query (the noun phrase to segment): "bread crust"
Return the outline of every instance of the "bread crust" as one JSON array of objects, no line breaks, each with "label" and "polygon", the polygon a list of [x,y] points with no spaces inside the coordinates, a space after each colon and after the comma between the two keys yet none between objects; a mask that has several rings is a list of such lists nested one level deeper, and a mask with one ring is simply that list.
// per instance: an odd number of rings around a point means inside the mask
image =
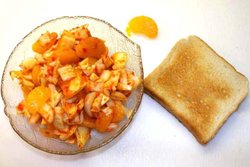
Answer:
[{"label": "bread crust", "polygon": [[168,55],[158,67],[144,79],[145,92],[157,101],[181,122],[192,133],[199,143],[204,144],[208,143],[215,135],[232,113],[236,111],[240,104],[247,95],[249,85],[247,78],[236,70],[233,66],[220,56],[207,44],[197,36],[190,36],[186,39],[183,39],[177,42]]}]

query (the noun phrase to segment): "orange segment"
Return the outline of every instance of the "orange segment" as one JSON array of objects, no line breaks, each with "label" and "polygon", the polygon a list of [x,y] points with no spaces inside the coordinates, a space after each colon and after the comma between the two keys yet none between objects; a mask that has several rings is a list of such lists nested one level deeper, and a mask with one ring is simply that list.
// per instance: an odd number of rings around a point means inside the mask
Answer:
[{"label": "orange segment", "polygon": [[96,130],[100,132],[104,132],[108,130],[108,126],[109,126],[112,120],[113,115],[112,112],[112,108],[111,110],[108,106],[107,108],[100,112],[96,120],[95,125]]},{"label": "orange segment", "polygon": [[54,54],[59,60],[62,65],[70,64],[79,62],[80,60],[80,58],[78,57],[73,49],[58,49],[56,50],[55,50]]},{"label": "orange segment", "polygon": [[123,121],[123,119],[125,115],[124,109],[122,105],[120,105],[116,104],[112,109],[113,109],[113,115],[112,122],[115,123],[119,123],[122,119]]},{"label": "orange segment", "polygon": [[131,37],[131,33],[140,34],[144,35],[150,38],[154,38],[156,37],[158,33],[158,29],[157,25],[153,19],[149,17],[145,16],[138,16],[136,17],[135,17],[131,20],[130,21],[127,26],[126,31],[129,37],[130,35]]},{"label": "orange segment", "polygon": [[81,57],[79,58],[93,57],[99,59],[105,53],[107,49],[104,43],[104,41],[98,38],[94,37],[88,37],[86,38],[81,40],[80,42],[75,48],[77,56]]},{"label": "orange segment", "polygon": [[40,86],[38,87],[37,87],[30,92],[27,97],[26,102],[27,108],[29,112],[33,114],[39,111],[50,97],[51,93],[49,88],[41,86]]}]

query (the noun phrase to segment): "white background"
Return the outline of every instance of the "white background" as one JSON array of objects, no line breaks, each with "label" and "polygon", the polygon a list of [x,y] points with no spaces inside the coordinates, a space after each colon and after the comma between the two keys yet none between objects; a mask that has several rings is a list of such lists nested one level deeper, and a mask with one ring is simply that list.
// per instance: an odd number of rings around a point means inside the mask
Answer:
[{"label": "white background", "polygon": [[[250,0],[209,0],[205,1],[195,0],[184,1],[176,0],[155,0],[131,1],[105,0],[101,1],[89,0],[71,0],[67,1],[47,0],[15,0],[0,0],[0,67],[1,75],[8,57],[15,45],[28,33],[37,26],[48,20],[63,16],[86,15],[103,19],[124,32],[128,21],[133,17],[139,15],[146,15],[152,17],[157,22],[159,29],[159,37],[153,41],[137,35],[131,38],[141,46],[145,77],[162,61],[176,41],[192,34],[197,35],[207,42],[210,46],[246,76],[250,79]],[[113,142],[101,149],[87,154],[80,154],[72,156],[62,156],[45,153],[34,148],[22,140],[12,129],[3,111],[3,101],[0,102],[0,167],[14,167],[37,166],[35,167],[56,166],[64,167],[69,166],[143,166],[223,166],[227,167],[234,166],[250,167],[250,97],[246,98],[236,113],[232,115],[212,141],[207,146],[201,146],[186,128],[156,102],[144,94],[138,113],[126,132]]]}]

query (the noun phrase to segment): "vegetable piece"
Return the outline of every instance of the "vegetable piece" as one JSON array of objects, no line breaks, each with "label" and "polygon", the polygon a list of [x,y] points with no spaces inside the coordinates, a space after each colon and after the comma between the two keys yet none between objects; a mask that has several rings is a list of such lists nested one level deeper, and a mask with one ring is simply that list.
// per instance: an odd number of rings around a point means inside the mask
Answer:
[{"label": "vegetable piece", "polygon": [[138,87],[141,83],[142,82],[141,79],[134,75],[136,74],[133,73],[129,73],[128,76],[128,84],[132,86],[133,88],[134,89]]},{"label": "vegetable piece", "polygon": [[116,123],[110,123],[110,124],[107,130],[109,132],[117,128],[118,126],[118,124]]},{"label": "vegetable piece", "polygon": [[98,78],[97,82],[105,82],[109,79],[111,75],[111,71],[107,70],[104,70],[101,74],[99,80]]},{"label": "vegetable piece", "polygon": [[24,59],[20,65],[21,68],[26,70],[30,70],[37,64],[38,64],[37,60],[34,58],[28,58]]},{"label": "vegetable piece", "polygon": [[34,83],[24,78],[22,78],[21,82],[23,86],[25,86],[32,89],[35,85],[33,84]]},{"label": "vegetable piece", "polygon": [[83,121],[83,125],[89,128],[94,128],[95,126],[95,119],[89,116],[84,112],[83,113],[83,118],[84,116]]},{"label": "vegetable piece", "polygon": [[82,126],[79,126],[76,131],[75,133],[77,140],[77,144],[79,148],[83,148],[83,147],[89,139],[90,137],[90,129],[86,127]]},{"label": "vegetable piece", "polygon": [[100,95],[102,100],[101,101],[101,106],[105,105],[110,99],[109,97],[102,93],[100,93],[99,97]]},{"label": "vegetable piece", "polygon": [[33,44],[32,49],[34,51],[41,54],[48,50],[51,47],[55,44],[57,40],[57,35],[58,37],[57,33],[53,32],[51,33],[47,32],[43,34],[42,34],[37,41]]},{"label": "vegetable piece", "polygon": [[77,44],[75,48],[77,56],[81,57],[82,58],[91,57],[98,58],[96,59],[101,58],[101,57],[106,51],[106,47],[103,40],[100,39],[95,37],[87,37],[89,38],[82,39],[78,45]]},{"label": "vegetable piece", "polygon": [[37,86],[41,85],[40,84],[40,77],[41,79],[40,75],[41,75],[40,65],[35,65],[33,69],[32,68],[32,73],[31,74],[33,83]]},{"label": "vegetable piece", "polygon": [[52,84],[50,84],[48,85],[51,92],[51,94],[50,101],[48,102],[52,107],[56,107],[59,102],[62,98],[62,94],[60,91],[60,93],[56,90],[56,86]]},{"label": "vegetable piece", "polygon": [[97,61],[96,62],[93,67],[94,68],[94,72],[99,75],[105,70],[105,65],[103,63],[102,59],[100,59]]},{"label": "vegetable piece", "polygon": [[69,130],[70,131],[68,131],[65,133],[61,133],[59,137],[61,140],[65,140],[69,138],[76,132],[77,128],[77,126],[71,126]]},{"label": "vegetable piece", "polygon": [[97,59],[92,57],[88,57],[86,58],[79,63],[79,65],[83,71],[84,70],[87,69],[88,67],[92,67],[90,66],[96,63],[95,62],[97,61]]},{"label": "vegetable piece", "polygon": [[86,85],[85,91],[89,92],[90,91],[99,92],[103,92],[104,88],[104,83],[101,83],[89,81],[87,87]]},{"label": "vegetable piece", "polygon": [[110,98],[114,100],[123,101],[125,101],[127,98],[124,94],[118,91],[115,91],[111,93]]},{"label": "vegetable piece", "polygon": [[74,95],[81,91],[86,85],[88,81],[87,77],[81,75],[77,75],[74,79],[71,80],[69,86],[69,92],[70,90],[71,94],[75,94]]},{"label": "vegetable piece", "polygon": [[23,100],[17,105],[16,109],[17,109],[19,114],[22,114],[24,109],[25,109],[25,101]]},{"label": "vegetable piece", "polygon": [[125,68],[126,63],[127,59],[127,53],[123,52],[116,52],[116,53],[112,55],[113,61],[114,61],[114,65],[111,67],[114,69],[121,69]]},{"label": "vegetable piece", "polygon": [[49,124],[43,124],[43,122],[45,122],[42,118],[42,123],[40,124],[45,125],[47,126],[43,126],[39,128],[39,130],[45,137],[56,138],[57,138],[57,135],[53,132],[55,132],[53,126]]},{"label": "vegetable piece", "polygon": [[54,118],[54,112],[51,106],[45,103],[42,108],[38,111],[41,115],[46,121],[47,123],[51,124],[53,122]]},{"label": "vegetable piece", "polygon": [[97,93],[95,92],[90,92],[92,93],[88,93],[85,98],[85,106],[84,107],[85,111],[88,115],[88,116],[92,117],[93,116],[91,111],[91,107],[93,103],[93,100],[94,102],[96,95],[97,97]]},{"label": "vegetable piece", "polygon": [[109,56],[104,56],[102,57],[103,61],[103,62],[106,68],[108,68],[112,66],[113,64],[113,59]]},{"label": "vegetable piece", "polygon": [[63,94],[66,98],[70,98],[74,96],[82,90],[86,85],[88,81],[88,79],[84,76],[77,75],[74,79],[67,81],[63,81],[59,82],[59,85],[63,92]]},{"label": "vegetable piece", "polygon": [[83,120],[79,114],[77,113],[73,118],[68,121],[68,124],[71,125],[81,125],[83,122]]},{"label": "vegetable piece", "polygon": [[129,83],[128,82],[127,75],[127,73],[125,69],[121,69],[123,70],[119,70],[121,71],[120,74],[121,74],[120,77],[120,83],[125,84]]},{"label": "vegetable piece", "polygon": [[85,25],[83,26],[77,27],[72,29],[71,31],[72,31],[76,39],[79,40],[84,39],[91,36],[91,33],[90,32]]},{"label": "vegetable piece", "polygon": [[128,92],[132,91],[133,88],[131,84],[128,83],[128,75],[126,71],[127,70],[122,69],[124,70],[121,70],[120,80],[118,81],[120,81],[117,86],[117,89],[123,91],[130,91]]},{"label": "vegetable piece", "polygon": [[110,90],[114,91],[118,88],[117,87],[119,80],[120,76],[120,72],[118,71],[112,71],[112,74],[108,81],[107,80],[104,84],[104,87]]},{"label": "vegetable piece", "polygon": [[23,76],[21,71],[10,71],[10,75],[12,79],[17,78],[17,79],[21,79]]},{"label": "vegetable piece", "polygon": [[91,111],[92,113],[97,112],[99,112],[101,107],[102,97],[104,97],[100,94],[98,95],[97,96],[93,102],[91,109]]},{"label": "vegetable piece", "polygon": [[33,57],[37,60],[38,63],[42,64],[46,63],[46,61],[43,56],[42,54],[37,54]]},{"label": "vegetable piece", "polygon": [[31,124],[35,124],[40,120],[41,116],[39,113],[35,113],[33,114],[32,114],[29,120],[30,125]]},{"label": "vegetable piece", "polygon": [[118,90],[125,91],[131,91],[132,90],[132,86],[130,85],[125,84],[121,83],[118,83],[117,88]]},{"label": "vegetable piece", "polygon": [[65,132],[69,131],[69,127],[68,125],[64,123],[63,118],[62,116],[63,112],[61,107],[57,107],[56,109],[55,107],[55,114],[53,124],[55,128],[63,132]]},{"label": "vegetable piece", "polygon": [[[84,98],[80,98],[80,99],[77,104],[77,108],[79,112],[80,111],[83,109],[84,105]],[[79,98],[78,97],[78,99],[79,99]]]},{"label": "vegetable piece", "polygon": [[69,103],[64,100],[63,102],[62,100],[62,107],[65,112],[66,113],[67,113],[69,119],[72,119],[77,113],[77,105],[76,105],[73,103]]},{"label": "vegetable piece", "polygon": [[63,81],[66,81],[74,78],[75,76],[76,78],[76,74],[72,65],[66,65],[58,69],[58,72]]},{"label": "vegetable piece", "polygon": [[76,41],[74,34],[73,34],[70,32],[66,30],[65,30],[62,35],[60,39],[58,40],[57,47],[59,49],[72,49]]},{"label": "vegetable piece", "polygon": [[21,88],[23,92],[24,98],[25,99],[27,99],[28,94],[31,92],[32,88],[22,85]]},{"label": "vegetable piece", "polygon": [[76,137],[74,135],[65,140],[65,142],[71,144],[75,144],[76,141]]},{"label": "vegetable piece", "polygon": [[94,73],[92,73],[89,78],[90,78],[91,81],[95,81],[99,79],[98,75],[97,75]]}]

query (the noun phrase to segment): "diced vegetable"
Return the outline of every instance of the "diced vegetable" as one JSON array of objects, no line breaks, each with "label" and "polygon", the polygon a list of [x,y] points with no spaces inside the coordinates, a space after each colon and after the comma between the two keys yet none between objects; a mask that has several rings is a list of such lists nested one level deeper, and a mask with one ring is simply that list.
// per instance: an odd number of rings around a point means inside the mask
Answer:
[{"label": "diced vegetable", "polygon": [[72,49],[74,45],[76,40],[74,34],[70,32],[65,30],[62,35],[60,39],[59,38],[57,45],[58,43],[57,48],[62,49]]},{"label": "diced vegetable", "polygon": [[94,100],[92,105],[91,110],[92,113],[99,112],[101,108],[102,97],[103,97],[100,93],[96,98],[95,96],[95,100]]},{"label": "diced vegetable", "polygon": [[35,84],[32,82],[24,78],[21,80],[22,85],[26,87],[31,88],[31,89],[34,88]]},{"label": "diced vegetable", "polygon": [[112,73],[108,70],[104,70],[101,74],[99,80],[98,78],[97,82],[105,82],[110,78],[111,74]]},{"label": "diced vegetable", "polygon": [[34,58],[28,58],[24,59],[20,65],[21,68],[26,70],[30,70],[37,64],[38,64],[37,60]]},{"label": "diced vegetable", "polygon": [[44,119],[45,121],[46,119],[46,122],[51,124],[54,120],[54,112],[51,106],[45,103],[41,109],[38,110],[40,111],[38,111]]},{"label": "diced vegetable", "polygon": [[62,140],[65,140],[69,138],[76,132],[77,128],[77,126],[71,126],[69,130],[70,131],[68,131],[65,133],[58,134],[61,135],[58,137]]},{"label": "diced vegetable", "polygon": [[12,71],[11,70],[10,75],[13,80],[14,78],[21,79],[23,76],[21,71]]},{"label": "diced vegetable", "polygon": [[[56,109],[55,111],[55,115],[53,123],[54,127],[59,130],[63,132],[65,132],[69,131],[69,127],[68,125],[64,123],[62,115],[63,114],[59,112],[58,113]],[[62,110],[61,108],[60,110]]]},{"label": "diced vegetable", "polygon": [[77,105],[73,104],[74,103],[69,103],[65,101],[62,101],[62,107],[64,111],[68,116],[69,119],[72,119],[77,113]]},{"label": "diced vegetable", "polygon": [[51,33],[47,32],[43,34],[39,37],[39,38],[33,45],[32,47],[33,51],[34,51],[41,54],[48,50],[51,47],[55,44],[57,40],[57,35],[58,37],[57,33],[53,32]]},{"label": "diced vegetable", "polygon": [[93,103],[93,100],[94,102],[96,95],[97,97],[97,93],[95,92],[90,92],[92,93],[88,93],[85,98],[85,106],[84,107],[85,111],[88,115],[88,116],[92,117],[91,107]]},{"label": "diced vegetable", "polygon": [[95,128],[95,119],[89,116],[85,113],[83,113],[84,118],[83,119],[83,125],[89,128]]},{"label": "diced vegetable", "polygon": [[58,72],[62,80],[65,81],[72,79],[77,76],[76,75],[76,74],[74,69],[72,65],[68,65],[64,66],[58,69]]},{"label": "diced vegetable", "polygon": [[32,124],[36,124],[39,120],[41,117],[39,113],[35,113],[33,114],[32,114],[29,120],[29,123]]},{"label": "diced vegetable", "polygon": [[49,103],[52,107],[56,107],[58,103],[59,103],[62,98],[62,93],[61,92],[59,93],[56,89],[55,85],[51,84],[48,85],[51,92],[51,95]]},{"label": "diced vegetable", "polygon": [[115,92],[112,92],[110,96],[112,98],[110,99],[121,101],[125,101],[127,98],[124,94],[118,91],[113,91]]},{"label": "diced vegetable", "polygon": [[41,76],[40,77],[41,74],[40,65],[35,65],[33,69],[32,68],[32,73],[31,74],[33,83],[37,86],[41,85],[40,84],[40,80]]},{"label": "diced vegetable", "polygon": [[73,79],[68,81],[63,81],[59,83],[59,85],[61,88],[63,92],[63,94],[66,98],[70,98],[72,97],[81,91],[86,86],[87,82],[87,78],[82,76],[77,76]]},{"label": "diced vegetable", "polygon": [[80,66],[82,70],[86,70],[88,67],[92,67],[90,66],[96,63],[95,62],[97,61],[97,59],[92,57],[88,57],[86,58],[79,63],[79,67]]},{"label": "diced vegetable", "polygon": [[76,131],[75,133],[76,135],[77,140],[77,144],[79,148],[83,148],[83,147],[86,143],[90,137],[90,132],[89,128],[83,126],[79,126]]},{"label": "diced vegetable", "polygon": [[112,57],[114,61],[114,64],[112,68],[115,69],[121,69],[125,68],[126,63],[127,59],[127,53],[123,52],[118,52],[114,54],[113,53]]},{"label": "diced vegetable", "polygon": [[76,39],[79,40],[84,39],[91,36],[90,31],[86,28],[88,27],[84,25],[84,26],[77,27],[72,29],[72,31]]}]

